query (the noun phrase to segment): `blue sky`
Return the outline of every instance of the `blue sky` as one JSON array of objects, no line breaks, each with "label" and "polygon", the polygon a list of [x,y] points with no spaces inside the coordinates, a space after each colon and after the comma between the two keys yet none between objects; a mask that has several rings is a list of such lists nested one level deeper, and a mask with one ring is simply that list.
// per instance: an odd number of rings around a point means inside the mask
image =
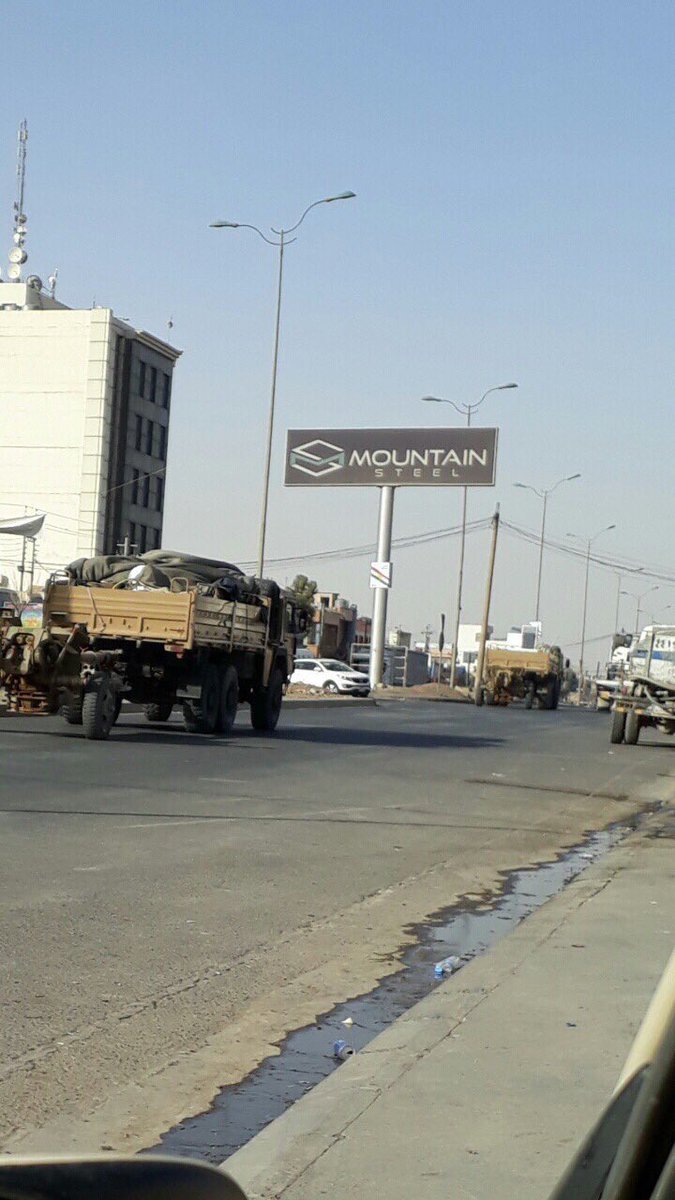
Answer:
[{"label": "blue sky", "polygon": [[[366,542],[375,535],[377,496],[371,491],[285,492],[281,485],[283,432],[288,426],[417,425],[442,423],[442,413],[418,402],[428,392],[470,402],[492,385],[515,379],[520,389],[487,399],[483,422],[501,427],[497,488],[470,494],[470,516],[488,516],[498,499],[505,519],[534,530],[540,521],[535,498],[512,487],[520,479],[542,487],[578,470],[583,479],[558,491],[549,513],[552,538],[618,525],[599,546],[642,563],[670,566],[674,259],[672,247],[675,11],[670,3],[586,2],[326,2],[75,3],[27,0],[20,14],[3,22],[3,60],[13,66],[0,117],[0,204],[9,245],[16,127],[27,116],[30,131],[27,198],[30,267],[45,277],[58,265],[60,298],[72,305],[106,304],[138,326],[170,338],[185,351],[175,378],[165,532],[167,543],[236,560],[254,558],[271,362],[276,266],[274,251],[250,233],[207,229],[213,218],[289,225],[313,199],[352,188],[358,199],[313,211],[287,255],[269,552],[280,556]],[[457,543],[450,540],[399,554],[390,617],[416,633],[454,605]],[[493,618],[500,628],[533,616],[537,552],[506,533],[499,550]],[[580,637],[582,565],[552,552],[546,560],[543,609],[546,636],[570,646]],[[419,489],[397,493],[394,531],[399,536],[458,523],[462,501],[458,491]],[[366,558],[306,566],[320,583],[370,607]],[[611,573],[594,569],[591,578],[589,635],[610,631],[616,587]],[[485,534],[468,542],[465,616],[479,619],[487,547]],[[675,603],[675,590],[662,587],[653,606]]]}]

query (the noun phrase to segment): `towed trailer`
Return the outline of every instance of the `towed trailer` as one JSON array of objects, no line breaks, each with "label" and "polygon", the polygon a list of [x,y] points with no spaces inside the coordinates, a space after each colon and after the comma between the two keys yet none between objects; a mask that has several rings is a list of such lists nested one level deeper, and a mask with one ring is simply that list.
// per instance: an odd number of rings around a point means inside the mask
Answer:
[{"label": "towed trailer", "polygon": [[185,582],[170,589],[132,589],[75,584],[54,577],[46,588],[41,629],[24,629],[17,618],[6,614],[0,617],[0,680],[10,711],[32,715],[61,712],[67,723],[82,726],[85,737],[99,741],[109,736],[125,699],[142,705],[149,721],[167,721],[176,705],[181,706],[187,732],[226,733],[232,728],[239,703],[248,702],[253,729],[271,734],[278,722],[283,696],[292,668],[301,618],[292,598],[275,587],[274,593],[240,600],[221,599]]},{"label": "towed trailer", "polygon": [[628,674],[615,698],[610,738],[612,744],[634,745],[638,743],[642,728],[656,728],[668,735],[675,735],[675,626],[649,626],[643,630],[630,658]]}]

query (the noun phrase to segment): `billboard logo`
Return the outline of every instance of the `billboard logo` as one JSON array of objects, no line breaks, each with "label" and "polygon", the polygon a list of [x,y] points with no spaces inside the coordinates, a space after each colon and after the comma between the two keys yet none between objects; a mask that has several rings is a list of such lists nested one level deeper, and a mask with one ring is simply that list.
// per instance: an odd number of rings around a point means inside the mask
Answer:
[{"label": "billboard logo", "polygon": [[342,448],[320,439],[318,439],[293,448],[290,453],[289,462],[291,467],[306,474],[316,478],[330,474],[343,468],[345,464],[345,453]]}]

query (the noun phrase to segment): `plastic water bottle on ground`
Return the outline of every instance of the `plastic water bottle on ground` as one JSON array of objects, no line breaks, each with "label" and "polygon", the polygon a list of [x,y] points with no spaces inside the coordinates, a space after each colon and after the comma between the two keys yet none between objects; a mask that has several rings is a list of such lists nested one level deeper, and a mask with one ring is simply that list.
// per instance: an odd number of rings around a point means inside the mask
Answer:
[{"label": "plastic water bottle on ground", "polygon": [[345,1061],[346,1059],[354,1054],[354,1050],[344,1039],[339,1039],[334,1043],[333,1054],[334,1058],[339,1061]]},{"label": "plastic water bottle on ground", "polygon": [[436,963],[434,969],[435,977],[439,979],[450,975],[460,966],[461,960],[459,956],[451,955]]}]

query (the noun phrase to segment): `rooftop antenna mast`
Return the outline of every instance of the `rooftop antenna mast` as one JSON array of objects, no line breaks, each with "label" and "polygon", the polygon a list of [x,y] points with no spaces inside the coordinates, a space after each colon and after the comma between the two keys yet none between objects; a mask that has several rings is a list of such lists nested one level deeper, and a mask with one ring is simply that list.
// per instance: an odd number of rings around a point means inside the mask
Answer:
[{"label": "rooftop antenna mast", "polygon": [[28,132],[27,120],[21,122],[18,133],[17,160],[17,198],[14,203],[14,216],[13,245],[9,252],[9,262],[8,277],[13,282],[21,282],[21,268],[26,262],[28,257],[24,246],[27,230],[27,218],[24,212],[25,181]]}]

